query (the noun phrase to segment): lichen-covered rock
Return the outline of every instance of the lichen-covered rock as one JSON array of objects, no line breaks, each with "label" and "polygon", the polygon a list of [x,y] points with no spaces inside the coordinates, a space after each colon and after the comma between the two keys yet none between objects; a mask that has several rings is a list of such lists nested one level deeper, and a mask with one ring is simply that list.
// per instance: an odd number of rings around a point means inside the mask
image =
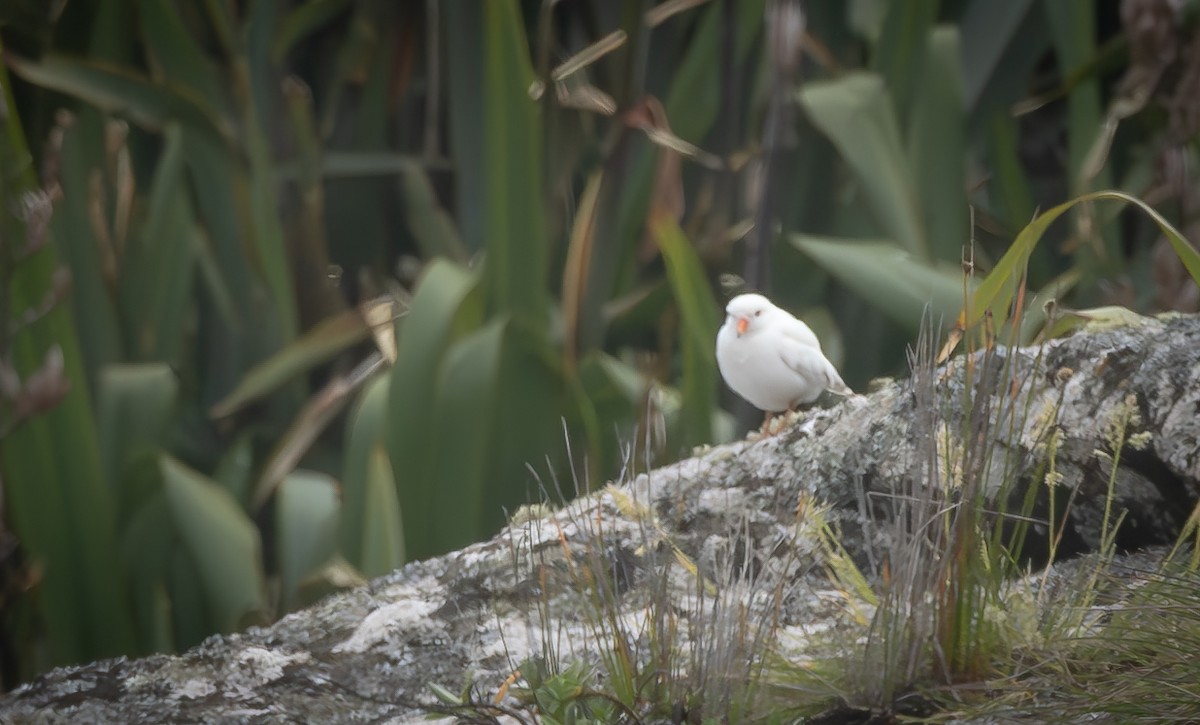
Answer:
[{"label": "lichen-covered rock", "polygon": [[[651,657],[655,638],[642,636],[669,621],[674,642],[716,667],[711,632],[734,626],[720,619],[737,611],[745,648],[769,631],[787,649],[802,650],[805,641],[830,636],[855,615],[829,583],[820,523],[834,522],[850,555],[870,565],[869,548],[884,535],[888,496],[924,482],[952,483],[973,475],[993,487],[1001,477],[1042,488],[1069,512],[1060,554],[1093,550],[1100,539],[1104,496],[1111,482],[1126,519],[1117,542],[1131,549],[1171,541],[1200,496],[1200,319],[1181,317],[1083,333],[1035,349],[1002,349],[956,360],[935,372],[932,387],[909,379],[810,413],[775,437],[720,446],[568,504],[556,513],[515,523],[491,540],[402,569],[358,589],[336,595],[267,627],[209,640],[187,653],[97,663],[52,671],[0,699],[0,723],[165,722],[418,722],[435,702],[430,682],[456,691],[470,678],[487,702],[524,659],[553,651],[564,661],[594,658],[604,638],[595,611],[613,612],[606,621],[627,635],[638,656]],[[721,672],[689,673],[712,695],[752,658],[741,651],[722,654]]]}]

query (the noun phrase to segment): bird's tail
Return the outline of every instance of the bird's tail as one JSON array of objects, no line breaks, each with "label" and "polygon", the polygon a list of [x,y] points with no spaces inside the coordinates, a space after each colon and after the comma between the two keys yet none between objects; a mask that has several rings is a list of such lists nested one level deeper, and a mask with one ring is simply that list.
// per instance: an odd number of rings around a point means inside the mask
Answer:
[{"label": "bird's tail", "polygon": [[833,393],[842,396],[847,397],[855,395],[854,391],[843,382],[839,380],[837,387],[831,387],[827,389]]},{"label": "bird's tail", "polygon": [[845,396],[851,396],[855,395],[854,391],[846,385],[833,365],[827,362],[826,378],[827,384],[826,389],[838,395]]}]

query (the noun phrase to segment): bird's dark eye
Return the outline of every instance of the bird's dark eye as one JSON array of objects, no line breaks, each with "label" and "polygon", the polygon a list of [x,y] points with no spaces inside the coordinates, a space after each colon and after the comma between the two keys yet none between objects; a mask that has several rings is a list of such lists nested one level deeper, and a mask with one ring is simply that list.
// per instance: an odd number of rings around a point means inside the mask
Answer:
[{"label": "bird's dark eye", "polygon": [[761,316],[762,312],[762,310],[756,310],[754,314],[755,314],[755,317],[757,317]]}]

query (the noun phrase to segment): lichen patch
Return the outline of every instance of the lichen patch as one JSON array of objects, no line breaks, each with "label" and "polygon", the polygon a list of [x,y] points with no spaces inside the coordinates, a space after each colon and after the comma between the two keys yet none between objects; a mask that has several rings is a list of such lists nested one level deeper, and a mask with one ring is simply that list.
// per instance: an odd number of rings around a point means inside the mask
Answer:
[{"label": "lichen patch", "polygon": [[395,632],[414,632],[434,626],[428,617],[439,608],[438,603],[413,597],[402,598],[380,607],[368,614],[345,641],[333,648],[333,653],[363,653],[380,644],[387,642]]}]

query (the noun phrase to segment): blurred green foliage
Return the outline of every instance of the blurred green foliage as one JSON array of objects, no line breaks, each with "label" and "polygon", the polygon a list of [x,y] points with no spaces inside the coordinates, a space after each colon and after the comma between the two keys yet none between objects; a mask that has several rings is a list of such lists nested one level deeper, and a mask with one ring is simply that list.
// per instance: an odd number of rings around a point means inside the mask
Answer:
[{"label": "blurred green foliage", "polygon": [[[1112,4],[1079,0],[810,3],[799,26],[778,0],[519,2],[517,0],[107,0],[104,3],[7,2],[0,12],[0,690],[54,664],[191,646],[209,634],[269,620],[336,588],[487,536],[509,508],[735,435],[734,419],[721,407],[712,346],[723,300],[743,286],[762,288],[812,322],[852,385],[901,369],[905,346],[927,308],[950,324],[966,292],[1002,312],[1018,285],[1081,307],[1119,304],[1145,311],[1199,307],[1194,280],[1194,132],[1179,106],[1194,103],[1169,66],[1147,67],[1146,42]],[[1162,38],[1194,34],[1194,2],[1155,17]],[[1039,207],[1115,187],[1132,197],[1103,196],[1055,212],[1017,237]],[[1165,216],[1117,216],[1100,198],[1143,198]],[[754,244],[768,244],[770,280],[741,271]]]}]

